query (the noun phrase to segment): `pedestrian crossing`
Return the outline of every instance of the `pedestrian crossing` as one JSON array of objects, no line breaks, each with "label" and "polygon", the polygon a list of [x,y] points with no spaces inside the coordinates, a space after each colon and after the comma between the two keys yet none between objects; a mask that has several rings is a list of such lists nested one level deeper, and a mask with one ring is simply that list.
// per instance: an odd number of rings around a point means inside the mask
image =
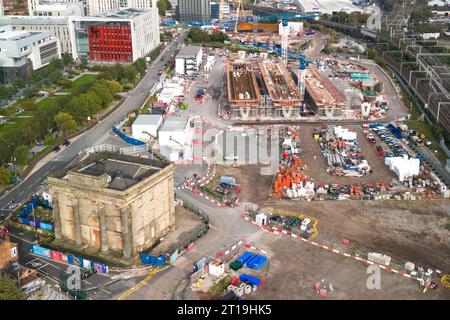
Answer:
[{"label": "pedestrian crossing", "polygon": [[264,229],[260,228],[257,232],[250,234],[245,240],[250,243],[253,243],[260,239],[260,238],[265,231]]}]

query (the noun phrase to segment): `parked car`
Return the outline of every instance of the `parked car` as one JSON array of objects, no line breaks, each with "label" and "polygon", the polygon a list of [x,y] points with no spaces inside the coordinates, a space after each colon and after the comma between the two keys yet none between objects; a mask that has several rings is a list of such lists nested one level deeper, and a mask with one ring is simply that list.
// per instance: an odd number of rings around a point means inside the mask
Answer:
[{"label": "parked car", "polygon": [[431,146],[432,145],[432,141],[428,140],[425,142],[426,147],[427,146]]},{"label": "parked car", "polygon": [[232,161],[234,160],[238,160],[238,156],[233,154],[229,154],[229,155],[224,156],[224,160]]},{"label": "parked car", "polygon": [[61,150],[61,147],[59,145],[55,146],[52,150],[53,152],[57,152]]},{"label": "parked car", "polygon": [[68,140],[64,140],[62,144],[63,146],[67,146],[70,145],[70,141]]}]

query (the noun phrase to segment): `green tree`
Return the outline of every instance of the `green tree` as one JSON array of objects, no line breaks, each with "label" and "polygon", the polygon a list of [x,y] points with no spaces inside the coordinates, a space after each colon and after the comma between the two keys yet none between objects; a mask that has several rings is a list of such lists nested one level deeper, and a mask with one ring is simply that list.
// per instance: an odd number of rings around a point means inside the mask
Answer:
[{"label": "green tree", "polygon": [[62,130],[65,135],[67,135],[75,131],[77,127],[77,123],[76,122],[70,114],[63,112],[60,111],[55,117],[55,121],[57,125],[58,128]]},{"label": "green tree", "polygon": [[126,65],[124,68],[123,74],[123,78],[122,80],[126,82],[132,83],[136,80],[137,74],[136,69],[132,66],[134,65]]},{"label": "green tree", "polygon": [[229,38],[228,37],[225,33],[224,33],[220,31],[216,31],[211,34],[211,41],[214,42],[218,42],[222,43]]},{"label": "green tree", "polygon": [[72,65],[73,61],[72,55],[68,53],[62,53],[61,58],[63,62],[64,66],[68,66]]},{"label": "green tree", "polygon": [[123,86],[118,82],[114,80],[107,80],[108,85],[112,88],[113,88],[116,93],[119,92],[123,92]]},{"label": "green tree", "polygon": [[36,104],[30,99],[21,99],[21,100],[17,102],[18,107],[19,107],[27,111],[35,111],[37,108]]},{"label": "green tree", "polygon": [[92,87],[91,86],[90,93],[94,94],[100,99],[102,107],[107,107],[112,101],[114,97],[114,93],[112,92],[111,87],[108,86],[106,80],[102,80],[95,82],[95,83]]},{"label": "green tree", "polygon": [[167,2],[163,0],[158,0],[157,3],[158,11],[160,16],[165,16],[166,14],[166,10],[168,9],[167,6]]},{"label": "green tree", "polygon": [[[0,185],[3,186],[7,185],[11,183],[12,175],[12,173],[5,169],[6,168],[0,167]],[[1,287],[0,290],[1,292]],[[1,301],[1,297],[0,299]]]},{"label": "green tree", "polygon": [[18,165],[24,165],[28,163],[29,159],[30,152],[27,146],[24,145],[20,145],[14,149],[13,154],[15,161]]},{"label": "green tree", "polygon": [[5,275],[1,275],[0,278],[0,300],[24,300],[26,299],[26,295],[17,287],[15,283],[12,279]]}]

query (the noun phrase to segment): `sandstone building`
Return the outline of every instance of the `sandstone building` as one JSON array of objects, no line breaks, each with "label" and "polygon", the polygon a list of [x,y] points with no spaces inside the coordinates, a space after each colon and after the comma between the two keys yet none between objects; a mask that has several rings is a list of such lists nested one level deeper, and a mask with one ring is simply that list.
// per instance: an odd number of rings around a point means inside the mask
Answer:
[{"label": "sandstone building", "polygon": [[55,239],[74,246],[79,249],[97,249],[101,252],[120,252],[125,259],[133,258],[140,252],[152,246],[158,239],[166,234],[175,223],[173,181],[174,165],[164,161],[144,159],[113,153],[96,153],[69,169],[54,175],[48,178],[49,191],[52,197]]}]

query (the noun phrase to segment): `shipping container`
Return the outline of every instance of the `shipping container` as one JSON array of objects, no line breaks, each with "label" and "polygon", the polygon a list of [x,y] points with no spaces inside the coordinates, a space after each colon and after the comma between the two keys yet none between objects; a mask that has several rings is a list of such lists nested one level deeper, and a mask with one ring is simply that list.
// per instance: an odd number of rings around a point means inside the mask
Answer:
[{"label": "shipping container", "polygon": [[259,286],[260,282],[260,280],[259,279],[245,274],[241,274],[239,278],[239,280],[249,284]]}]

